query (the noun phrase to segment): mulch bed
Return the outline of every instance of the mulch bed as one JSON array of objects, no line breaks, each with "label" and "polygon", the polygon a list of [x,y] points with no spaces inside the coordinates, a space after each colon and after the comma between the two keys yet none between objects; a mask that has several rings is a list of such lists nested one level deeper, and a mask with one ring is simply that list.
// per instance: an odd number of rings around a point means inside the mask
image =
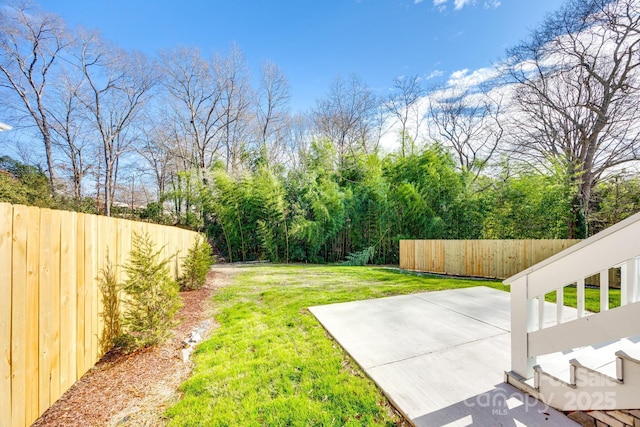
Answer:
[{"label": "mulch bed", "polygon": [[172,338],[162,345],[128,354],[112,351],[108,353],[32,425],[37,427],[54,426],[155,426],[164,424],[163,415],[165,409],[180,398],[178,387],[189,375],[192,369],[191,361],[183,362],[181,355],[184,340],[190,332],[200,326],[208,324],[207,334],[215,327],[211,314],[211,297],[214,290],[225,284],[221,274],[210,272],[205,286],[197,290],[181,292],[184,305],[178,313],[179,325],[174,329]]}]

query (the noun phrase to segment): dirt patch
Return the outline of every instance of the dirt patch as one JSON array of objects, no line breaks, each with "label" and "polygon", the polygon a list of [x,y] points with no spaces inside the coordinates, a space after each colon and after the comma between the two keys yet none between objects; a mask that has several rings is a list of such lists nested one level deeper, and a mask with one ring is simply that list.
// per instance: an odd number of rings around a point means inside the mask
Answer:
[{"label": "dirt patch", "polygon": [[37,427],[52,426],[156,426],[164,424],[163,413],[168,406],[179,400],[180,394],[178,388],[190,375],[193,366],[191,361],[183,362],[181,354],[184,339],[196,328],[205,328],[205,334],[210,333],[216,326],[212,318],[212,307],[211,298],[213,291],[227,284],[228,276],[226,271],[209,272],[206,285],[201,289],[180,293],[184,304],[178,314],[179,324],[173,331],[172,338],[162,345],[130,354],[112,352],[108,353],[32,425]]}]

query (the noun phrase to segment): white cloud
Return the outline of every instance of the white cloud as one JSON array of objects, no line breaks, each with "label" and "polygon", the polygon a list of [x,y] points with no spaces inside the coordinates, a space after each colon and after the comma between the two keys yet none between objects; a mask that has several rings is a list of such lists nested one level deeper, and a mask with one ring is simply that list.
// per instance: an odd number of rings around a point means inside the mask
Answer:
[{"label": "white cloud", "polygon": [[[478,2],[478,0],[454,0],[453,2],[454,10],[460,10],[467,6],[475,6]],[[484,9],[493,9],[497,8],[501,6],[501,0],[484,0],[483,5]],[[441,11],[446,10],[447,6],[448,0],[433,0],[433,5]],[[414,3],[418,3],[424,0],[414,0]]]},{"label": "white cloud", "polygon": [[425,76],[425,80],[429,80],[435,78],[440,77],[445,73],[441,70],[435,70]]},{"label": "white cloud", "polygon": [[418,4],[423,2],[423,0],[414,0],[414,4]]},{"label": "white cloud", "polygon": [[499,71],[494,68],[481,68],[469,73],[468,69],[459,70],[452,73],[447,82],[447,86],[462,88],[472,88],[497,77],[499,75]]},{"label": "white cloud", "polygon": [[[467,68],[452,72],[442,87],[431,91],[423,97],[412,107],[408,124],[408,131],[410,135],[417,135],[416,144],[420,146],[440,138],[439,134],[434,134],[434,127],[429,115],[430,103],[449,98],[454,94],[465,94],[466,100],[469,106],[480,106],[485,103],[487,94],[477,90],[477,86],[496,78],[500,74],[498,69],[487,67],[474,70]],[[380,147],[385,152],[392,152],[400,148],[399,136],[401,128],[400,122],[395,117],[389,117],[385,125],[386,132],[381,136]],[[507,99],[510,95],[513,88],[503,85],[497,85],[488,91],[488,95],[495,99]],[[425,80],[442,76],[444,72],[440,70],[435,70],[424,76]]]},{"label": "white cloud", "polygon": [[476,1],[474,0],[454,0],[454,9],[457,10],[461,10],[464,6],[469,5],[474,5]]},{"label": "white cloud", "polygon": [[466,69],[456,71],[452,73],[450,77],[450,81],[453,80],[458,80],[462,78],[467,74],[469,70],[465,68]]},{"label": "white cloud", "polygon": [[490,0],[484,2],[484,8],[487,9],[497,8],[501,6],[501,1],[497,0]]}]

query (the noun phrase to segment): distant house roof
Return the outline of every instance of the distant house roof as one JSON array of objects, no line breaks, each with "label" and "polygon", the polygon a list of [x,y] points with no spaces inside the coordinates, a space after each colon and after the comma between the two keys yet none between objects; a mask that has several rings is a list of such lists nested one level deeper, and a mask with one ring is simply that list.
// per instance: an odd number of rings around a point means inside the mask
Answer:
[{"label": "distant house roof", "polygon": [[3,131],[7,130],[11,130],[12,128],[12,127],[1,122],[0,123],[0,132]]}]

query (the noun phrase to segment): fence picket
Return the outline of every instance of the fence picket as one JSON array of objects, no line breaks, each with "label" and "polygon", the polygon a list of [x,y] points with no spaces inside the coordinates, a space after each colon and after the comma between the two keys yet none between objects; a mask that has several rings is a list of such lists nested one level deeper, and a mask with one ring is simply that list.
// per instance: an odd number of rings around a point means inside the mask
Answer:
[{"label": "fence picket", "polygon": [[[175,228],[83,214],[0,203],[0,427],[26,427],[34,421],[100,358],[99,340],[102,324],[100,316],[102,310],[97,278],[108,253],[120,280],[126,278],[121,266],[128,261],[133,231],[141,232],[148,231],[159,249],[166,245],[163,255],[184,254],[198,233]],[[176,263],[172,263],[172,271],[178,267]]]},{"label": "fence picket", "polygon": [[60,284],[61,221],[62,212],[60,211],[51,210],[51,217],[50,251],[51,267],[51,280],[50,284],[51,296],[50,302],[51,322],[50,356],[48,369],[49,373],[49,401],[53,404],[61,395],[65,391],[60,389]]},{"label": "fence picket", "polygon": [[25,326],[26,340],[25,368],[26,380],[25,386],[26,390],[25,415],[27,423],[31,423],[39,417],[39,284],[39,257],[40,227],[40,209],[36,207],[28,207],[27,251],[26,258],[27,263],[26,300]]},{"label": "fence picket", "polygon": [[68,235],[72,227],[72,219],[70,215],[62,215],[60,228],[61,236],[60,269],[60,386],[61,390],[67,390],[73,383],[72,373],[70,371],[70,356],[72,348],[72,343],[76,342],[71,330],[75,328],[75,322],[72,323],[72,307],[76,306],[72,298],[71,285],[71,266],[69,265],[71,257],[70,236]]},{"label": "fence picket", "polygon": [[11,395],[12,401],[12,425],[18,427],[27,426],[26,413],[26,353],[27,349],[26,334],[27,288],[27,249],[28,227],[28,207],[20,205],[15,205],[13,211],[13,236],[14,240],[12,248],[12,317],[11,322],[12,326],[11,339],[11,363],[12,375],[11,379],[12,389]]},{"label": "fence picket", "polygon": [[0,222],[0,414],[4,414],[0,419],[0,427],[8,427],[12,425],[12,411],[11,404],[12,400],[11,361],[12,299],[12,225],[13,209],[12,205],[5,203],[0,203],[0,218],[6,219]]},{"label": "fence picket", "polygon": [[76,291],[76,340],[75,347],[76,379],[80,378],[88,369],[85,358],[86,346],[85,347],[86,316],[85,312],[86,306],[85,302],[86,292],[86,281],[84,264],[85,262],[85,235],[84,231],[85,225],[84,218],[84,214],[78,214],[76,228],[76,251],[75,255],[76,269],[75,274],[77,286]]},{"label": "fence picket", "polygon": [[400,267],[409,270],[462,276],[494,278],[507,278],[579,242],[578,240],[428,240],[400,240]]},{"label": "fence picket", "polygon": [[39,411],[42,412],[50,406],[50,385],[49,372],[51,352],[52,330],[52,323],[51,302],[52,298],[51,279],[51,211],[48,209],[42,209],[40,213],[40,224],[39,261],[40,279],[39,302],[39,362]]},{"label": "fence picket", "polygon": [[88,318],[85,322],[85,344],[86,348],[85,353],[85,366],[92,366],[96,361],[96,356],[98,352],[97,331],[99,314],[97,301],[99,291],[97,287],[97,279],[98,275],[97,266],[97,217],[93,215],[87,215],[85,218],[85,305],[85,314]]}]

